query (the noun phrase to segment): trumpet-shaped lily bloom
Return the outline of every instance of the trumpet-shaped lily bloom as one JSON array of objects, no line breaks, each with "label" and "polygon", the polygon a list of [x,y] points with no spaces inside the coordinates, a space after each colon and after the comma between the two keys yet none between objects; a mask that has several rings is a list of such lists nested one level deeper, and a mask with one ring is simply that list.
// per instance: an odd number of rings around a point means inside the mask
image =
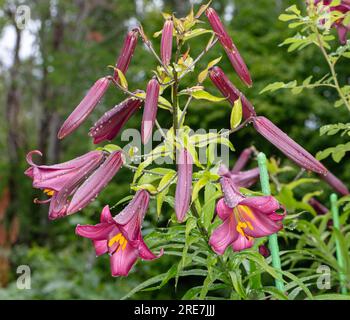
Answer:
[{"label": "trumpet-shaped lily bloom", "polygon": [[122,155],[122,151],[118,150],[111,153],[106,159],[100,167],[91,175],[84,182],[77,190],[74,194],[70,203],[67,209],[67,214],[72,214],[80,210],[86,206],[97,197],[100,192],[105,188],[110,181],[120,169],[123,163]]},{"label": "trumpet-shaped lily bloom", "polygon": [[145,103],[142,121],[141,130],[141,136],[143,144],[147,143],[152,135],[153,128],[156,118],[158,107],[158,102],[159,96],[160,86],[156,78],[152,78],[154,79],[150,80],[147,86]]},{"label": "trumpet-shaped lily bloom", "polygon": [[32,156],[35,154],[42,155],[40,151],[35,150],[28,153],[27,158],[30,168],[25,171],[26,175],[33,179],[33,187],[43,190],[50,197],[46,200],[35,200],[36,203],[46,203],[50,202],[49,217],[51,219],[55,219],[67,215],[67,206],[68,196],[74,193],[79,186],[81,184],[99,167],[106,157],[102,151],[92,151],[84,155],[70,161],[49,166],[45,165],[38,165],[33,162]]},{"label": "trumpet-shaped lily bloom", "polygon": [[[116,63],[116,68],[120,70],[124,74],[126,74],[137,44],[138,38],[138,28],[136,28],[128,32],[128,33],[124,41],[124,43],[121,51]],[[113,77],[117,82],[118,79],[118,74],[115,70]]]},{"label": "trumpet-shaped lily bloom", "polygon": [[240,98],[241,99],[243,116],[244,119],[247,119],[253,116],[257,116],[253,106],[249,101],[232,83],[225,74],[220,67],[216,66],[209,69],[209,76],[214,85],[217,87],[224,97],[228,99],[232,106],[236,100]]},{"label": "trumpet-shaped lily bloom", "polygon": [[301,167],[319,174],[326,175],[328,172],[326,168],[308,152],[292,139],[269,120],[264,117],[261,116],[253,118],[253,124],[258,133],[259,133],[277,148],[285,154],[289,158]]},{"label": "trumpet-shaped lily bloom", "polygon": [[231,246],[233,251],[240,251],[249,248],[253,245],[254,239],[267,236],[275,233],[282,229],[282,220],[286,214],[277,214],[276,211],[282,207],[273,196],[265,196],[246,198],[238,194],[233,207],[228,206],[222,198],[218,201],[216,209],[218,216],[223,222],[219,227],[214,230],[210,238],[209,243],[214,251],[220,255],[224,254],[227,247]]},{"label": "trumpet-shaped lily bloom", "polygon": [[208,8],[205,12],[213,30],[217,36],[227,55],[232,65],[240,78],[246,85],[250,87],[252,83],[251,77],[248,69],[244,61],[226,30],[220,19],[220,18],[216,11],[212,8]]},{"label": "trumpet-shaped lily bloom", "polygon": [[166,66],[170,64],[172,52],[173,32],[174,25],[172,20],[167,20],[164,24],[162,32],[161,45],[161,59],[164,64]]},{"label": "trumpet-shaped lily bloom", "polygon": [[109,206],[105,206],[101,214],[100,223],[95,225],[78,225],[76,228],[76,234],[92,240],[94,245],[97,257],[109,252],[112,276],[127,276],[132,267],[136,262],[138,258],[145,260],[152,260],[161,256],[163,252],[162,250],[159,255],[154,255],[144,242],[141,232],[141,226],[149,204],[149,194],[144,190],[139,190],[136,194],[132,201],[117,215],[112,217]]},{"label": "trumpet-shaped lily bloom", "polygon": [[175,196],[175,210],[178,221],[181,222],[184,220],[186,214],[189,209],[190,204],[191,200],[192,180],[193,160],[191,154],[184,147],[180,152],[178,159],[178,177]]},{"label": "trumpet-shaped lily bloom", "polygon": [[142,101],[136,98],[132,97],[125,100],[118,105],[113,108],[105,113],[95,124],[89,131],[89,135],[94,139],[94,143],[97,144],[103,141],[107,140],[111,140],[115,138],[132,115],[141,107]]},{"label": "trumpet-shaped lily bloom", "polygon": [[323,215],[329,212],[328,208],[324,206],[324,205],[314,198],[312,198],[307,202],[311,205],[318,215]]},{"label": "trumpet-shaped lily bloom", "polygon": [[84,98],[75,109],[69,116],[65,121],[61,127],[57,135],[59,139],[63,139],[70,134],[80,126],[95,108],[105,93],[108,88],[110,81],[109,77],[105,77],[96,81],[96,82]]}]

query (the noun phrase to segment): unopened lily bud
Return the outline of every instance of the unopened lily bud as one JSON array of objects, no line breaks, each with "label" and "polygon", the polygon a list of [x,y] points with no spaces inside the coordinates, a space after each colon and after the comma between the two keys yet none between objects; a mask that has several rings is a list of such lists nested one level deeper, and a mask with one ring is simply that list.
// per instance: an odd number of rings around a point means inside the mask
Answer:
[{"label": "unopened lily bud", "polygon": [[166,66],[170,64],[172,52],[173,32],[174,25],[172,20],[167,20],[164,24],[162,32],[161,45],[161,59],[164,64]]},{"label": "unopened lily bud", "polygon": [[267,246],[263,245],[260,245],[258,249],[260,254],[264,257],[266,258],[270,256],[270,251]]},{"label": "unopened lily bud", "polygon": [[61,139],[65,138],[66,136],[70,134],[79,127],[95,108],[107,90],[111,80],[107,77],[103,77],[95,82],[95,83],[88,92],[84,98],[66,120],[61,127],[58,133],[58,138]]},{"label": "unopened lily bud", "polygon": [[240,78],[246,85],[250,87],[252,83],[251,77],[247,67],[244,61],[226,30],[217,13],[213,8],[208,8],[205,12],[213,30],[217,36],[227,55],[232,65]]},{"label": "unopened lily bud", "polygon": [[[124,43],[116,64],[116,69],[119,69],[125,75],[127,71],[136,47],[138,38],[138,29],[134,29],[129,32],[128,33],[124,41]],[[118,80],[118,73],[115,71],[113,76],[115,80]]]},{"label": "unopened lily bud", "polygon": [[308,202],[310,206],[312,206],[314,210],[315,210],[318,215],[323,215],[330,211],[321,203],[314,198],[311,198]]},{"label": "unopened lily bud", "polygon": [[178,177],[175,196],[175,210],[178,221],[181,222],[184,220],[186,214],[189,209],[190,205],[192,191],[192,180],[193,160],[191,154],[184,148],[180,151],[179,155],[177,168],[178,172]]},{"label": "unopened lily bud", "polygon": [[134,97],[132,97],[125,100],[118,105],[113,108],[105,113],[94,125],[90,130],[89,134],[94,140],[94,144],[97,144],[103,141],[107,140],[111,140],[115,138],[129,119],[140,107],[143,101]]},{"label": "unopened lily bud", "polygon": [[321,178],[330,186],[341,195],[347,195],[349,194],[349,190],[348,189],[340,179],[339,179],[330,172],[328,171],[327,175],[320,175]]},{"label": "unopened lily bud", "polygon": [[264,117],[260,116],[253,118],[253,123],[254,127],[257,131],[259,133],[289,158],[302,168],[315,172],[319,174],[326,175],[328,172],[326,168],[308,152],[302,147],[281,130],[269,120]]},{"label": "unopened lily bud", "polygon": [[156,119],[157,112],[160,87],[158,82],[156,78],[152,78],[154,79],[150,80],[147,86],[145,103],[142,121],[141,128],[141,136],[143,144],[147,143],[152,134],[153,127]]},{"label": "unopened lily bud", "polygon": [[220,67],[214,65],[209,71],[209,76],[214,85],[217,87],[224,97],[228,99],[232,106],[236,100],[240,98],[241,99],[243,116],[244,119],[247,119],[252,116],[257,116],[253,106],[249,101],[232,83],[225,74]]}]

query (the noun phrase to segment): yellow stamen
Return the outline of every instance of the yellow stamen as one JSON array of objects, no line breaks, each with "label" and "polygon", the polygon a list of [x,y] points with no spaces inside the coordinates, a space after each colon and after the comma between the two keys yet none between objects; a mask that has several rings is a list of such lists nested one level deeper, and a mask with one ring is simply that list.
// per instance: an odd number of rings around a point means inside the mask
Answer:
[{"label": "yellow stamen", "polygon": [[[248,206],[239,205],[233,209],[237,223],[236,229],[239,234],[240,232],[240,234],[248,239],[252,238],[248,236],[244,233],[244,229],[249,228],[250,230],[254,230],[254,226],[253,228],[251,221],[250,221],[246,218],[250,218],[251,220],[255,219],[254,215],[251,210]],[[245,217],[245,215],[247,216],[249,217]]]},{"label": "yellow stamen", "polygon": [[49,196],[53,196],[55,192],[54,190],[50,189],[44,189],[43,192]]},{"label": "yellow stamen", "polygon": [[119,245],[116,251],[117,253],[120,249],[120,248],[124,251],[128,242],[126,238],[121,234],[123,233],[118,233],[118,234],[111,238],[108,243],[108,246],[111,247],[116,243],[120,244]]}]

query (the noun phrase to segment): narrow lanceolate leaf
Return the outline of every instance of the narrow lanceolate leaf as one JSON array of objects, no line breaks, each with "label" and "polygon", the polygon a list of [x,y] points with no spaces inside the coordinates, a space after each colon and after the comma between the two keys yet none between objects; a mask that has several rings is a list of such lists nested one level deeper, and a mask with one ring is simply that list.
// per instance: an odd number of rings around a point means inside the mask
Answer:
[{"label": "narrow lanceolate leaf", "polygon": [[120,84],[124,89],[128,89],[128,83],[124,74],[120,69],[117,68],[115,69],[118,75],[119,80]]},{"label": "narrow lanceolate leaf", "polygon": [[236,129],[234,128],[238,127],[241,122],[242,118],[242,104],[240,98],[237,100],[236,100],[232,109],[230,120],[231,129]]},{"label": "narrow lanceolate leaf", "polygon": [[328,171],[329,172],[325,175],[320,175],[320,176],[324,181],[328,183],[329,187],[330,186],[341,195],[347,195],[349,194],[349,190],[348,189],[342,181],[335,176],[330,172]]},{"label": "narrow lanceolate leaf", "polygon": [[224,97],[228,99],[231,104],[233,105],[235,101],[239,98],[241,99],[242,107],[243,118],[248,119],[249,117],[256,116],[256,113],[253,106],[249,101],[232,83],[225,74],[220,67],[216,66],[209,69],[209,76],[214,85],[217,87]]},{"label": "narrow lanceolate leaf", "polygon": [[109,155],[103,164],[81,185],[76,192],[73,197],[69,205],[67,210],[67,214],[72,214],[80,210],[96,198],[101,191],[105,188],[110,181],[119,170],[123,164],[122,155],[122,151],[115,151]]},{"label": "narrow lanceolate leaf", "polygon": [[147,143],[152,135],[153,128],[156,118],[158,106],[158,103],[160,87],[158,82],[156,78],[151,79],[149,82],[147,87],[146,96],[144,110],[142,121],[141,130],[141,136],[143,144]]},{"label": "narrow lanceolate leaf", "polygon": [[326,168],[308,152],[302,147],[281,130],[269,120],[264,117],[261,116],[253,118],[253,124],[256,130],[264,137],[280,150],[289,158],[301,167],[323,175],[326,175],[328,172]]},{"label": "narrow lanceolate leaf", "polygon": [[244,61],[226,30],[217,13],[213,8],[208,8],[205,12],[213,30],[216,34],[228,57],[232,65],[240,78],[246,85],[250,87],[252,83],[251,77],[247,67]]},{"label": "narrow lanceolate leaf", "polygon": [[95,83],[88,92],[84,98],[66,120],[61,127],[57,135],[60,140],[64,138],[78,128],[85,120],[94,109],[97,105],[105,93],[110,83],[110,79],[107,77],[103,77],[95,82]]},{"label": "narrow lanceolate leaf", "polygon": [[186,214],[189,209],[191,198],[192,180],[193,160],[191,154],[185,149],[181,149],[178,159],[178,177],[175,196],[175,210],[178,221],[181,222],[184,220]]},{"label": "narrow lanceolate leaf", "polygon": [[[116,63],[116,69],[120,69],[123,74],[126,74],[126,70],[127,71],[136,47],[138,38],[138,29],[132,29],[127,35],[124,41],[124,43],[121,51]],[[118,73],[115,71],[113,76],[115,80],[118,80]]]},{"label": "narrow lanceolate leaf", "polygon": [[113,108],[105,113],[94,125],[89,131],[89,135],[94,139],[94,143],[97,144],[105,140],[109,141],[115,138],[132,115],[141,107],[142,102],[143,101],[133,97],[125,100],[118,105]]},{"label": "narrow lanceolate leaf", "polygon": [[162,32],[161,45],[161,57],[163,64],[167,66],[168,65],[170,64],[172,52],[173,32],[174,25],[172,20],[167,20],[164,24]]}]

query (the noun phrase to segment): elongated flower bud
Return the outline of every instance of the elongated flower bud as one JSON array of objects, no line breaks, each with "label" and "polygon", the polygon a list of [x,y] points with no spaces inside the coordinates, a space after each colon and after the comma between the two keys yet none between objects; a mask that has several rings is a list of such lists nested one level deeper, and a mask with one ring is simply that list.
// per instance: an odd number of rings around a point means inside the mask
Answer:
[{"label": "elongated flower bud", "polygon": [[233,173],[237,173],[240,171],[245,167],[249,160],[253,152],[253,148],[251,147],[244,149],[241,153],[234,166],[232,170],[230,171]]},{"label": "elongated flower bud", "polygon": [[[126,74],[137,44],[138,38],[138,29],[134,29],[129,32],[128,33],[124,41],[124,43],[116,64],[116,68],[122,71],[123,74]],[[115,71],[113,76],[115,80],[118,80],[118,73],[116,72]]]},{"label": "elongated flower bud", "polygon": [[141,136],[143,144],[147,143],[152,134],[152,131],[156,118],[158,106],[159,93],[160,87],[158,82],[156,78],[152,78],[154,79],[150,80],[147,86],[145,103],[142,121],[141,130]]},{"label": "elongated flower bud", "polygon": [[248,69],[244,61],[226,30],[217,13],[213,8],[208,8],[205,12],[213,30],[216,34],[228,57],[232,65],[240,78],[247,86],[251,86],[252,82],[250,74]]},{"label": "elongated flower bud", "polygon": [[175,200],[175,210],[178,221],[181,222],[184,220],[186,214],[189,209],[191,199],[192,187],[192,172],[193,160],[191,154],[185,149],[181,149],[178,160],[178,177],[176,189]]},{"label": "elongated flower bud", "polygon": [[228,99],[231,104],[233,105],[235,101],[239,98],[241,98],[243,118],[246,119],[252,116],[257,116],[253,106],[249,101],[232,83],[225,74],[220,67],[214,65],[209,71],[209,76],[214,85],[217,87],[224,97]]},{"label": "elongated flower bud", "polygon": [[174,25],[172,20],[167,20],[164,24],[162,32],[161,45],[161,57],[162,61],[166,66],[170,64],[172,52],[173,32]]},{"label": "elongated flower bud", "polygon": [[349,194],[349,190],[348,189],[340,179],[339,179],[330,172],[328,171],[327,175],[320,175],[321,178],[326,182],[336,191],[340,194],[343,195],[347,195]]},{"label": "elongated flower bud", "polygon": [[312,198],[307,202],[311,205],[318,215],[322,215],[326,214],[329,210],[321,203],[314,198]]},{"label": "elongated flower bud", "polygon": [[62,139],[64,138],[78,128],[94,109],[97,105],[107,90],[110,83],[110,80],[107,76],[96,81],[95,83],[84,98],[66,120],[61,127],[58,133],[58,138]]},{"label": "elongated flower bud", "polygon": [[109,155],[103,164],[81,185],[75,193],[69,205],[67,210],[67,214],[72,214],[80,210],[97,197],[97,195],[101,192],[120,169],[123,163],[122,156],[122,151],[118,150],[120,151],[115,151]]},{"label": "elongated flower bud", "polygon": [[292,139],[269,120],[264,117],[261,116],[253,118],[253,124],[258,133],[259,133],[269,141],[277,148],[282,151],[285,155],[301,167],[323,175],[326,175],[328,171],[325,167],[308,152]]},{"label": "elongated flower bud", "polygon": [[89,134],[94,140],[94,144],[97,144],[103,141],[107,140],[111,140],[115,138],[128,120],[140,107],[143,101],[133,97],[125,100],[118,105],[113,108],[105,113],[94,125],[90,130]]}]

